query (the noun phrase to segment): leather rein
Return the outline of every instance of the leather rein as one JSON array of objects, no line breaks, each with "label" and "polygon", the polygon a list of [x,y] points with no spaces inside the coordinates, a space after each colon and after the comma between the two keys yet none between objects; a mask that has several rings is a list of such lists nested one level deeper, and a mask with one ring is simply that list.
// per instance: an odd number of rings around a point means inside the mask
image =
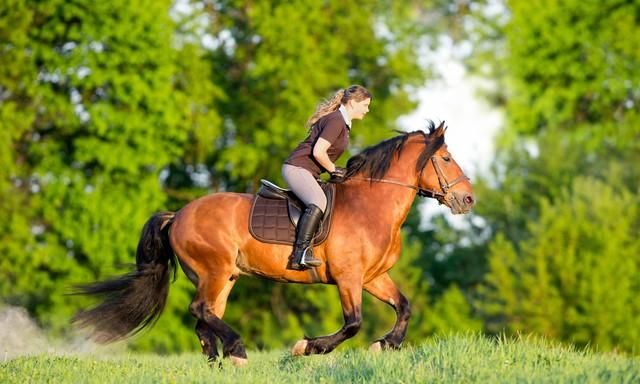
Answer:
[{"label": "leather rein", "polygon": [[[440,186],[440,191],[433,190],[410,184],[394,180],[384,179],[362,178],[349,178],[353,180],[359,180],[392,184],[401,186],[413,189],[417,191],[418,196],[434,198],[442,205],[449,190],[450,189],[457,184],[465,180],[470,180],[464,173],[449,183],[436,160],[436,156],[432,156],[430,159],[434,167]],[[418,185],[424,171],[424,167],[420,173]]]}]

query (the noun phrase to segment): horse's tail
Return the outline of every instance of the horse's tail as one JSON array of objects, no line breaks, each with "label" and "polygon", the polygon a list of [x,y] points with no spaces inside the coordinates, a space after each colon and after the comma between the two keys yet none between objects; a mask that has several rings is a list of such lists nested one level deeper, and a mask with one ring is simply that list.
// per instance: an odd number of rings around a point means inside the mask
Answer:
[{"label": "horse's tail", "polygon": [[77,294],[92,295],[103,297],[103,302],[88,310],[82,311],[75,315],[74,320],[79,326],[92,328],[91,339],[101,343],[108,343],[126,338],[135,334],[154,323],[163,311],[168,295],[171,271],[175,273],[176,259],[169,241],[168,230],[173,221],[174,214],[169,212],[154,214],[143,227],[136,255],[136,270],[125,275],[108,280],[75,287]]}]

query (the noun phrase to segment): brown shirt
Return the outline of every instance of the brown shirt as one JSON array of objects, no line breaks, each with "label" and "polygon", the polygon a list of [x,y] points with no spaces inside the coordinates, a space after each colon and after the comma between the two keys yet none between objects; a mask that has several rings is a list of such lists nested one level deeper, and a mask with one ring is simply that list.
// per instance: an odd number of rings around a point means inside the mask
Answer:
[{"label": "brown shirt", "polygon": [[313,176],[317,178],[322,172],[327,171],[317,161],[313,155],[313,148],[317,141],[320,137],[328,141],[331,145],[327,151],[328,156],[332,162],[336,161],[349,145],[349,129],[340,111],[337,110],[320,118],[312,127],[310,133],[305,140],[299,144],[285,161],[284,163],[304,168],[311,172]]}]

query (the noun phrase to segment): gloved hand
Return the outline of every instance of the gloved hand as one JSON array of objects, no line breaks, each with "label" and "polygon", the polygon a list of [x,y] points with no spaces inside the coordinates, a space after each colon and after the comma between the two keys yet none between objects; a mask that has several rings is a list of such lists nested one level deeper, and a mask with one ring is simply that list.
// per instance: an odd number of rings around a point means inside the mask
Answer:
[{"label": "gloved hand", "polygon": [[346,172],[347,172],[346,168],[340,167],[336,167],[334,171],[330,173],[331,176],[329,181],[332,182],[342,182],[346,176]]}]

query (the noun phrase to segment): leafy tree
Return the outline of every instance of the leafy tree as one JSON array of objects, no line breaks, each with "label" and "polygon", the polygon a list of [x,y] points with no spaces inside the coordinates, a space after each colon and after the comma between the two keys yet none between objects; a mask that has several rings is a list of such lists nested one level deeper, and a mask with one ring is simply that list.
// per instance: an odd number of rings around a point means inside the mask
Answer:
[{"label": "leafy tree", "polygon": [[2,207],[9,219],[2,223],[2,268],[0,272],[0,293],[4,301],[25,306],[43,324],[59,330],[66,327],[82,300],[65,296],[70,284],[94,280],[113,273],[113,266],[131,262],[140,229],[150,213],[164,206],[165,196],[158,179],[158,172],[182,152],[181,146],[191,128],[183,123],[190,114],[184,106],[189,99],[175,84],[176,58],[172,43],[173,22],[169,17],[170,1],[97,2],[10,1],[1,11],[2,56],[0,113],[2,117],[0,140],[9,151],[2,151]]},{"label": "leafy tree", "polygon": [[[640,316],[640,301],[635,293],[640,287],[637,277],[640,261],[637,257],[640,245],[635,236],[638,230],[638,198],[621,186],[615,186],[590,178],[576,177],[571,189],[566,189],[554,203],[547,199],[540,199],[540,220],[529,224],[530,237],[516,248],[500,234],[491,245],[490,268],[482,307],[491,318],[488,327],[493,331],[503,330],[537,332],[547,336],[604,349],[619,348],[631,351],[640,346]],[[612,170],[613,175],[620,173]]]},{"label": "leafy tree", "polygon": [[[599,292],[608,285],[607,271],[616,275],[620,272],[610,262],[629,267],[638,242],[629,235],[637,231],[637,216],[631,212],[623,220],[611,212],[627,213],[634,200],[629,194],[638,191],[637,172],[639,123],[637,110],[640,75],[632,69],[640,63],[638,42],[618,37],[639,33],[636,16],[640,8],[634,2],[616,1],[603,3],[570,1],[541,0],[530,2],[506,1],[505,12],[478,12],[480,36],[471,62],[476,70],[494,74],[500,83],[492,98],[506,109],[507,122],[499,140],[498,153],[491,173],[475,186],[479,203],[475,212],[489,225],[490,233],[485,244],[489,247],[482,258],[489,256],[488,292],[482,292],[490,302],[478,304],[488,315],[487,329],[495,331],[502,328],[535,331],[581,344],[592,342],[604,348],[620,347],[631,351],[637,339],[632,323],[617,314],[616,305],[637,306],[624,292],[615,300]],[[625,328],[610,328],[606,321],[616,324],[626,323]],[[579,282],[581,288],[575,288],[567,279]],[[619,207],[621,195],[628,201]],[[602,235],[611,240],[605,244]]]},{"label": "leafy tree", "polygon": [[[356,3],[299,1],[247,3],[243,1],[221,1],[212,6],[208,3],[194,2],[214,22],[209,24],[205,36],[217,42],[210,53],[214,82],[225,89],[225,97],[217,102],[224,121],[224,133],[215,143],[216,150],[208,163],[213,173],[212,178],[215,188],[255,191],[260,178],[267,177],[280,180],[280,166],[290,151],[307,133],[304,124],[319,99],[353,83],[362,83],[374,93],[374,103],[366,120],[354,128],[355,144],[360,147],[390,136],[398,116],[411,110],[415,106],[406,90],[408,86],[421,84],[425,79],[423,70],[419,67],[415,53],[415,37],[408,34],[417,29],[418,21],[405,2],[386,7],[375,2]],[[397,20],[400,16],[405,16],[404,21]]]},{"label": "leafy tree", "polygon": [[4,256],[0,261],[0,294],[4,299],[21,287],[17,282],[22,271],[30,271],[30,268],[20,268],[13,265],[18,255],[22,255],[34,247],[29,220],[24,211],[30,186],[27,178],[21,179],[17,177],[24,172],[24,156],[16,151],[20,146],[20,138],[28,133],[31,124],[35,117],[35,109],[27,102],[28,96],[34,92],[32,83],[37,75],[29,70],[32,60],[27,49],[29,43],[28,30],[32,13],[23,1],[8,1],[0,9],[0,91],[0,210],[3,214],[3,218],[0,222],[0,251]]}]

